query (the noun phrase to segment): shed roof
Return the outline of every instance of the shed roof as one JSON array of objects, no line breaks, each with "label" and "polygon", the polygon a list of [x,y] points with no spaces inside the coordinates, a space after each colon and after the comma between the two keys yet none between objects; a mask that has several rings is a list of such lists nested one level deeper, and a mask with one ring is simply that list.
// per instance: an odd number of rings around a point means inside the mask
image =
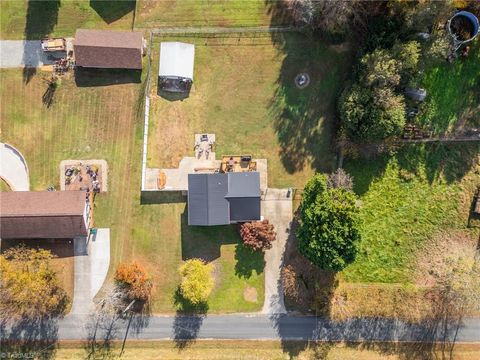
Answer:
[{"label": "shed roof", "polygon": [[81,191],[35,192],[16,192],[0,193],[0,238],[8,239],[55,238],[72,238],[76,236],[86,236],[88,232],[84,217],[86,203],[85,192]]},{"label": "shed roof", "polygon": [[160,45],[159,74],[160,77],[174,77],[187,78],[193,80],[194,64],[194,57],[195,49],[193,44],[178,42],[162,42]]},{"label": "shed roof", "polygon": [[75,36],[74,45],[75,59],[76,65],[84,67],[103,68],[142,69],[143,39],[142,32],[122,31],[88,30],[84,29],[78,29]]}]

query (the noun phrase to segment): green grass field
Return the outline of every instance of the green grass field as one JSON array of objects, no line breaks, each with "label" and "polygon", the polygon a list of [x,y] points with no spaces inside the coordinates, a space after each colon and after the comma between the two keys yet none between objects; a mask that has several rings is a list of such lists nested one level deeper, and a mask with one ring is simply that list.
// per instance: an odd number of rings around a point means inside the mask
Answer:
[{"label": "green grass field", "polygon": [[[193,229],[187,232],[185,228],[185,203],[140,205],[140,192],[141,147],[143,136],[142,84],[129,82],[139,78],[123,73],[113,72],[86,73],[76,84],[73,78],[63,78],[54,96],[53,104],[48,108],[42,103],[42,96],[47,87],[47,73],[39,72],[25,85],[22,70],[1,70],[0,75],[2,141],[9,142],[20,150],[26,158],[29,167],[32,190],[44,190],[52,184],[59,188],[59,164],[62,159],[105,159],[109,166],[109,192],[99,196],[95,208],[95,226],[111,228],[111,276],[118,262],[136,259],[143,263],[153,277],[155,287],[152,308],[154,312],[175,312],[174,296],[179,282],[177,270],[182,260],[182,248],[195,245],[199,251],[210,244],[218,249],[218,257],[215,261],[217,282],[212,297],[211,312],[260,310],[263,300],[263,268],[253,264],[255,270],[248,278],[236,270],[236,266],[248,267],[252,257],[234,257],[239,238],[235,230],[211,232],[201,234]],[[255,288],[258,294],[258,301],[254,303],[243,300],[243,289],[250,287]],[[196,251],[189,251],[190,256],[196,256]]]},{"label": "green grass field", "polygon": [[457,229],[469,232],[473,230],[467,228],[470,206],[475,192],[475,188],[480,182],[480,178],[475,168],[480,147],[476,145],[462,145],[452,146],[430,144],[406,146],[395,155],[366,160],[356,159],[346,159],[345,168],[354,178],[354,190],[361,195],[362,205],[360,210],[362,239],[356,261],[343,271],[342,276],[347,282],[405,283],[412,280],[413,262],[416,252],[423,243],[437,231],[452,229]]},{"label": "green grass field", "polygon": [[77,28],[115,29],[132,30],[135,1],[116,1],[60,0],[38,1],[18,0],[9,0],[0,2],[0,39],[40,39],[48,35],[68,37],[74,35]]},{"label": "green grass field", "polygon": [[[290,33],[279,35],[281,44],[267,33],[255,38],[251,35],[230,36],[226,35],[215,38],[186,38],[181,40],[196,44],[194,84],[189,97],[183,100],[172,101],[157,95],[158,54],[160,41],[168,38],[154,39],[153,52],[150,127],[149,134],[148,167],[176,167],[183,156],[193,156],[194,133],[216,133],[216,157],[229,154],[251,154],[256,158],[266,158],[268,162],[268,184],[273,187],[302,186],[317,171],[331,171],[335,163],[331,144],[335,110],[335,101],[350,64],[350,53],[346,48],[331,46],[306,35]],[[310,86],[301,90],[296,88],[293,77],[300,72],[309,72],[311,79]]]},{"label": "green grass field", "polygon": [[424,77],[423,86],[428,92],[426,103],[427,110],[425,116],[421,120],[422,125],[430,126],[436,134],[470,127],[477,128],[480,124],[480,45],[477,40],[472,46],[472,50],[467,58],[458,58],[452,65],[446,62],[432,67],[427,70]]},{"label": "green grass field", "polygon": [[192,27],[215,26],[270,26],[271,16],[265,2],[261,0],[238,0],[220,1],[198,0],[166,0],[162,1],[148,0],[138,0],[135,24],[136,28],[169,27]]},{"label": "green grass field", "polygon": [[269,3],[262,0],[232,0],[224,1],[196,0],[93,0],[50,0],[46,1],[24,0],[6,0],[0,2],[0,39],[39,39],[45,36],[72,36],[77,28],[115,29],[119,30],[160,28],[165,27],[190,27],[223,26],[232,27],[284,25],[288,20],[281,11],[277,10],[277,4],[273,2]]}]

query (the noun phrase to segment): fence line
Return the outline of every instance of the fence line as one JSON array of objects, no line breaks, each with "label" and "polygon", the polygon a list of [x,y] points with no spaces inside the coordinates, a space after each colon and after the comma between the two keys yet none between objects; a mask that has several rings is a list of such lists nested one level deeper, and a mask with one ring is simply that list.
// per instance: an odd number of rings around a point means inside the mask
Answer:
[{"label": "fence line", "polygon": [[[305,28],[301,27],[294,27],[290,26],[282,27],[270,27],[264,26],[262,27],[171,27],[159,28],[151,29],[151,33],[158,34],[175,35],[188,34],[191,36],[197,34],[199,36],[203,36],[207,34],[227,34],[250,33],[263,33],[286,32],[295,32],[304,31]],[[141,30],[141,28],[136,28],[136,30]]]},{"label": "fence line", "polygon": [[144,191],[145,187],[145,182],[147,159],[148,136],[149,118],[150,98],[149,93],[150,95],[150,88],[151,66],[151,56],[152,40],[153,36],[151,31],[150,35],[148,51],[148,65],[146,81],[147,83],[145,89],[145,96],[144,119],[144,133],[143,142],[142,163],[141,186],[141,190]]}]

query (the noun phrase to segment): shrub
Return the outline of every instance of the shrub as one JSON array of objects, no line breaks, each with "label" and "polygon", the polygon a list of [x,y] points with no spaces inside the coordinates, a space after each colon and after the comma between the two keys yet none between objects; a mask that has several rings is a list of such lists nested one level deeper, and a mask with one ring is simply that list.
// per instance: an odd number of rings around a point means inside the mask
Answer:
[{"label": "shrub", "polygon": [[355,142],[364,142],[381,140],[400,134],[405,124],[405,106],[403,96],[397,95],[389,88],[380,88],[372,91],[357,84],[351,87],[346,89],[340,100],[340,111],[343,127],[348,137]]},{"label": "shrub", "polygon": [[272,247],[272,242],[275,240],[276,236],[273,225],[268,222],[268,220],[259,221],[246,223],[242,224],[240,228],[240,234],[244,243],[244,245],[256,251],[259,250],[263,251]]},{"label": "shrub", "polygon": [[314,264],[326,270],[340,271],[355,259],[357,251],[357,245],[360,239],[360,234],[358,230],[358,210],[356,206],[356,197],[353,193],[341,188],[328,189],[327,184],[327,179],[325,175],[316,174],[306,185],[300,209],[299,227],[297,231],[298,245],[298,250]]},{"label": "shrub", "polygon": [[212,265],[204,263],[204,261],[200,259],[190,259],[183,264],[179,269],[181,277],[180,292],[183,297],[193,305],[197,305],[206,302],[213,288],[214,284],[212,274]]},{"label": "shrub", "polygon": [[151,279],[142,265],[135,261],[130,264],[122,263],[118,265],[115,275],[115,280],[118,286],[126,291],[126,297],[130,300],[134,300],[147,301],[150,297],[153,285]]}]

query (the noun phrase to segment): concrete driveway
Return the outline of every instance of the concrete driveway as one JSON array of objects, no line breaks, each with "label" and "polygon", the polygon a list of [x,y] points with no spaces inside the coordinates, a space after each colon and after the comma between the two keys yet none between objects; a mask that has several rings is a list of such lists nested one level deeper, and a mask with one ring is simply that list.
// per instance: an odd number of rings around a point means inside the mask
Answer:
[{"label": "concrete driveway", "polygon": [[29,191],[29,174],[27,165],[25,160],[21,153],[11,145],[4,143],[0,143],[0,176],[10,187],[14,191]]},{"label": "concrete driveway", "polygon": [[94,306],[93,299],[101,288],[106,278],[108,272],[110,261],[110,229],[107,228],[103,229],[97,229],[97,234],[90,237],[88,244],[85,238],[75,238],[74,241],[74,296],[72,305],[71,314],[88,314],[93,310]]},{"label": "concrete driveway", "polygon": [[287,312],[284,303],[283,288],[281,282],[281,270],[283,263],[283,257],[289,233],[290,226],[293,218],[292,205],[292,197],[287,197],[288,189],[276,189],[268,188],[264,197],[261,203],[261,209],[263,217],[273,224],[277,235],[271,249],[265,251],[265,300],[262,313],[267,314],[283,314]]},{"label": "concrete driveway", "polygon": [[46,56],[41,48],[41,42],[38,40],[0,40],[0,68],[7,68],[28,67],[33,68],[40,67],[43,65],[52,64],[54,59]]}]

